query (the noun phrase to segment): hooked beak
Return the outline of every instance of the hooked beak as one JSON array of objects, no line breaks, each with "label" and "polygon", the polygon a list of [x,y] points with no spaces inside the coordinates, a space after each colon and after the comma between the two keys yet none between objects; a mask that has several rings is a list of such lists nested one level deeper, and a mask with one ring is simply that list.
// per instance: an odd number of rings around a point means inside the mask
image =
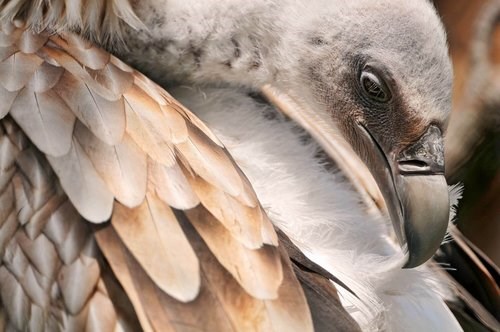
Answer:
[{"label": "hooked beak", "polygon": [[408,260],[404,267],[409,268],[419,266],[432,257],[441,244],[446,232],[449,216],[449,201],[447,185],[444,175],[444,163],[443,140],[440,130],[434,126],[430,126],[424,135],[416,142],[402,152],[397,156],[384,153],[377,141],[363,125],[359,125],[366,148],[366,156],[364,160],[379,186],[388,208],[395,232],[403,248],[408,253]]},{"label": "hooked beak", "polygon": [[[426,133],[417,141],[398,155],[385,152],[367,128],[360,123],[356,129],[362,141],[355,144],[349,144],[338,134],[339,130],[332,125],[332,121],[326,116],[305,107],[296,102],[291,95],[283,95],[276,89],[268,85],[263,88],[263,93],[284,113],[298,123],[314,137],[323,148],[351,180],[369,206],[373,207],[374,203],[379,209],[383,209],[385,203],[401,246],[408,257],[405,268],[416,267],[431,258],[440,245],[446,232],[449,216],[449,201],[447,184],[444,175],[444,164],[443,141],[440,130],[434,126],[430,126]],[[353,146],[361,150],[354,154]],[[373,178],[379,188],[373,188]],[[370,197],[371,201],[365,198]]]}]

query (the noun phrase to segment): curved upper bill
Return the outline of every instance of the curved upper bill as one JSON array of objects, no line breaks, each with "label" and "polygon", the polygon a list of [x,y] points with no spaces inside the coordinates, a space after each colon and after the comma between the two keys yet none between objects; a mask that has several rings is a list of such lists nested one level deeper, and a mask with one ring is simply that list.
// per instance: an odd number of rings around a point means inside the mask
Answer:
[{"label": "curved upper bill", "polygon": [[439,247],[445,235],[449,218],[449,202],[448,189],[444,174],[444,164],[443,141],[440,130],[434,126],[430,126],[420,139],[408,147],[397,156],[386,154],[366,127],[359,125],[362,136],[363,144],[366,148],[365,155],[365,161],[378,184],[384,197],[397,236],[401,244],[408,254],[408,260],[404,267],[408,268],[415,267],[430,259]]}]

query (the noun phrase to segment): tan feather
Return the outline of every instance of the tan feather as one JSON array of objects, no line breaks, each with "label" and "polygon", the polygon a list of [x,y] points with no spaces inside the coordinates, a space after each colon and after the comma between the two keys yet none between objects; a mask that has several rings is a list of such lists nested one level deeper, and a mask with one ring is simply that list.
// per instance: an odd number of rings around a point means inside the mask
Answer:
[{"label": "tan feather", "polygon": [[30,319],[28,330],[30,331],[37,332],[41,331],[48,330],[48,328],[46,328],[47,323],[42,309],[40,306],[34,305],[32,303],[31,308],[31,321]]},{"label": "tan feather", "polygon": [[119,100],[122,96],[121,94],[117,95],[110,90],[103,86],[93,79],[89,72],[76,60],[70,55],[61,49],[55,48],[53,44],[49,41],[44,47],[37,52],[37,55],[47,62],[56,65],[60,65],[75,77],[82,81],[83,83],[88,85],[91,90],[107,100],[112,101]]},{"label": "tan feather", "polygon": [[110,62],[101,70],[91,71],[93,70],[87,69],[89,73],[94,80],[107,89],[116,95],[121,95],[125,92],[130,88],[134,81],[132,74],[128,70],[124,68],[119,67],[114,64]]},{"label": "tan feather", "polygon": [[112,146],[105,143],[96,137],[81,123],[76,123],[74,135],[102,178],[106,183],[108,188],[119,202],[129,207],[133,207],[137,206],[143,202],[146,192],[147,172],[146,155],[127,134],[123,138],[118,144]]},{"label": "tan feather", "polygon": [[68,199],[63,195],[54,195],[38,210],[34,213],[30,220],[26,225],[25,230],[28,237],[32,240],[39,236],[42,231],[45,227],[50,218],[60,205],[64,203]]},{"label": "tan feather", "polygon": [[[164,106],[170,104],[171,107],[175,107],[175,102],[172,102],[173,98],[165,91],[158,87],[155,83],[145,76],[139,73],[135,72],[134,79],[134,83],[139,89],[143,91],[159,105]],[[112,62],[118,66],[117,62]],[[128,68],[133,72],[132,68],[128,67]],[[127,70],[127,68],[122,70]]]},{"label": "tan feather", "polygon": [[217,145],[206,137],[201,130],[187,122],[189,136],[187,141],[176,145],[176,149],[180,152],[193,170],[202,178],[217,188],[233,196],[238,196],[242,190],[242,181],[229,156]]},{"label": "tan feather", "polygon": [[266,300],[266,310],[271,318],[271,324],[274,331],[313,331],[313,324],[311,315],[302,289],[292,269],[290,261],[284,249],[280,247],[280,256],[282,265],[285,272],[283,282],[279,290],[278,298],[274,300]]},{"label": "tan feather", "polygon": [[[160,290],[143,271],[135,259],[123,248],[117,247],[116,234],[113,240],[113,233],[108,230],[101,230],[98,234],[98,241],[106,243],[104,248],[109,247],[109,243],[115,243],[115,253],[105,249],[105,253],[117,275],[126,286],[127,292],[137,294],[137,301],[133,306],[144,312],[144,319],[157,331],[184,331],[188,330],[217,331],[235,331],[235,327],[231,323],[227,314],[221,306],[219,300],[214,294],[205,277],[202,278],[202,284],[199,295],[191,302],[183,304],[177,301]],[[226,272],[229,279],[220,281],[219,287],[225,288],[226,282],[231,282],[239,287]],[[238,293],[251,299],[240,287]],[[125,284],[123,279],[129,280]],[[246,312],[241,312],[242,317]],[[224,269],[218,265],[220,270]],[[218,264],[214,258],[213,261]]]},{"label": "tan feather", "polygon": [[12,178],[11,182],[13,186],[15,198],[15,208],[17,213],[16,217],[19,224],[23,225],[27,223],[30,219],[34,213],[33,208],[28,197],[28,194],[24,187],[27,181],[24,180],[22,176],[17,173]]},{"label": "tan feather", "polygon": [[255,207],[259,206],[259,201],[252,187],[252,186],[247,178],[239,168],[234,161],[233,162],[238,173],[241,179],[243,187],[243,189],[239,195],[235,197],[235,198],[243,204],[249,207]]},{"label": "tan feather", "polygon": [[9,303],[9,305],[5,307],[5,309],[9,317],[9,321],[17,330],[24,330],[27,323],[25,318],[29,316],[30,310],[30,306],[21,285],[16,280],[12,274],[4,266],[0,266],[0,289],[2,301],[4,303]]},{"label": "tan feather", "polygon": [[[20,50],[16,46],[10,45],[6,45],[8,46],[0,46],[0,61],[2,62]],[[1,36],[1,33],[0,31],[0,35]],[[0,44],[1,44],[1,42],[0,40]],[[1,41],[1,38],[0,36],[0,38]]]},{"label": "tan feather", "polygon": [[280,254],[285,274],[283,282],[279,290],[279,297],[274,300],[261,300],[251,296],[246,292],[242,288],[221,265],[218,260],[192,227],[186,224],[184,228],[195,249],[200,258],[203,275],[203,283],[214,299],[220,306],[224,313],[224,317],[219,318],[221,321],[225,317],[230,320],[233,327],[239,331],[295,331],[299,332],[312,331],[312,324],[304,295],[301,290],[296,279],[291,271],[291,266],[284,261],[289,260],[283,250]]},{"label": "tan feather", "polygon": [[168,107],[163,106],[156,101],[137,86],[134,86],[124,94],[125,99],[127,103],[136,115],[140,116],[142,121],[163,140],[172,143],[181,142],[185,141],[188,135],[185,121],[180,115],[173,111]]},{"label": "tan feather", "polygon": [[47,291],[49,287],[47,287],[50,283],[32,266],[27,266],[27,267],[24,273],[18,280],[22,285],[26,295],[32,303],[30,308],[36,307],[47,306],[50,302],[50,296]]},{"label": "tan feather", "polygon": [[84,223],[82,218],[78,213],[70,202],[66,199],[64,203],[55,208],[47,221],[44,229],[44,233],[55,246],[60,258],[65,264],[69,264],[77,258],[85,244],[88,236],[88,229]]},{"label": "tan feather", "polygon": [[[161,291],[142,269],[138,263],[130,253],[127,253],[124,257],[132,278],[133,283],[133,287],[137,289],[140,305],[146,309],[145,312],[149,323],[155,331],[178,331],[172,321],[178,319],[172,311],[163,303],[161,303],[161,298],[165,297],[169,298],[168,295]],[[172,299],[175,304],[180,303]]]},{"label": "tan feather", "polygon": [[18,91],[16,91],[12,92],[7,90],[0,85],[0,100],[2,101],[0,104],[0,119],[2,119],[10,110],[14,101],[18,95]]},{"label": "tan feather", "polygon": [[1,27],[0,36],[0,47],[7,47],[15,45],[16,42],[19,38],[23,31],[22,29],[17,29],[11,21],[6,20],[2,20],[2,22],[0,22]]},{"label": "tan feather", "polygon": [[97,291],[89,302],[87,321],[86,324],[86,331],[114,331],[117,323],[117,315],[112,303],[108,297]]},{"label": "tan feather", "polygon": [[[197,116],[186,109],[180,104],[176,102],[171,102],[171,107],[175,109],[178,113],[183,115],[186,119],[205,134],[212,141],[224,149],[224,145],[220,141],[213,133]],[[173,100],[173,96],[167,95],[167,99]]]},{"label": "tan feather", "polygon": [[2,77],[0,84],[9,91],[17,91],[23,88],[35,72],[44,61],[37,56],[32,54],[26,54],[19,52],[13,54],[1,62],[0,63],[0,77]]},{"label": "tan feather", "polygon": [[[176,163],[173,146],[170,142],[165,140],[162,136],[162,131],[155,128],[155,124],[162,123],[162,118],[159,112],[159,106],[155,103],[151,103],[153,109],[146,108],[142,105],[140,105],[141,109],[137,110],[132,107],[127,100],[125,104],[127,132],[143,151],[147,153],[150,158],[166,166],[171,166]],[[149,112],[149,114],[140,113],[143,109],[145,113]],[[157,108],[157,113],[153,110]]]},{"label": "tan feather", "polygon": [[[12,189],[12,186],[7,185],[6,187],[5,185],[5,190],[0,195],[0,206],[4,207],[0,210],[0,230],[2,226],[3,227],[12,212],[14,204],[14,193]],[[0,231],[0,238],[2,238],[2,234]],[[0,249],[0,253],[1,255],[1,251]]]},{"label": "tan feather", "polygon": [[[82,216],[88,220],[94,222],[104,222],[110,218],[113,206],[113,196],[106,184],[99,175],[86,154],[76,139],[74,139],[68,154],[60,157],[56,157],[48,156],[48,159],[59,179],[64,190]],[[78,185],[75,185],[75,179],[79,179]]]},{"label": "tan feather", "polygon": [[32,91],[39,93],[45,92],[53,87],[60,82],[59,81],[65,69],[50,64],[45,61],[34,73],[27,85],[27,88]]},{"label": "tan feather", "polygon": [[3,259],[5,266],[8,270],[16,279],[18,281],[24,276],[30,264],[28,259],[16,241],[10,241],[8,245]]},{"label": "tan feather", "polygon": [[30,30],[24,30],[16,44],[23,53],[35,53],[47,42],[48,38],[48,34],[39,34],[35,33]]},{"label": "tan feather", "polygon": [[113,145],[119,142],[122,138],[125,131],[125,112],[123,99],[110,101],[102,97],[86,84],[70,74],[66,72],[54,90],[63,99],[80,121],[94,133],[98,137],[109,145]]},{"label": "tan feather", "polygon": [[160,105],[163,115],[165,123],[167,123],[169,127],[171,136],[170,139],[172,143],[176,144],[184,142],[188,139],[188,131],[186,125],[186,119],[173,108],[171,103],[168,106]]},{"label": "tan feather", "polygon": [[16,218],[16,211],[12,208],[6,219],[2,220],[2,224],[0,230],[0,255],[4,256],[7,246],[17,230],[19,226],[18,222]]},{"label": "tan feather", "polygon": [[36,149],[29,147],[20,152],[18,156],[17,155],[16,165],[23,173],[23,182],[28,181],[33,188],[33,190],[27,192],[27,196],[30,202],[30,204],[34,209],[38,209],[47,202],[48,196],[53,193],[53,172],[42,162],[41,162],[39,153]]},{"label": "tan feather", "polygon": [[174,208],[183,210],[193,208],[199,204],[200,200],[193,190],[185,175],[178,164],[176,163],[169,167],[149,159],[148,166],[149,179],[153,188],[160,199]]},{"label": "tan feather", "polygon": [[54,273],[57,269],[59,263],[57,253],[52,243],[43,234],[34,240],[30,240],[23,232],[17,232],[16,241],[24,253],[30,258],[30,262],[36,269],[40,273],[46,278],[51,279],[55,278]]},{"label": "tan feather", "polygon": [[[108,226],[98,230],[95,234],[99,246],[103,252],[116,276],[125,290],[134,308],[141,325],[145,332],[153,331],[146,313],[146,311],[141,302],[139,294],[140,290],[135,288],[133,278],[129,269],[126,256],[128,254],[125,247],[113,228]],[[139,269],[143,270],[140,266]]]},{"label": "tan feather", "polygon": [[128,209],[118,203],[115,204],[115,209],[111,223],[124,243],[158,287],[180,301],[190,301],[198,295],[200,285],[198,260],[171,210],[157,197],[153,194],[148,194],[145,202],[136,208]]},{"label": "tan feather", "polygon": [[218,260],[248,293],[257,298],[262,299],[276,299],[278,295],[278,289],[282,282],[283,278],[279,255],[275,247],[264,245],[261,249],[252,250],[244,247],[231,235],[229,231],[222,226],[220,222],[211,215],[208,211],[201,207],[186,211],[186,214],[197,231]]},{"label": "tan feather", "polygon": [[[71,34],[65,34],[64,37],[54,37],[50,40],[63,49],[84,66],[94,70],[101,70],[107,65],[110,59],[110,54],[99,48],[93,46],[90,42]],[[93,1],[88,4],[96,3]]]},{"label": "tan feather", "polygon": [[71,146],[71,140],[75,118],[73,114],[68,108],[65,102],[54,92],[50,90],[43,93],[36,93],[25,87],[17,96],[11,108],[10,114],[24,131],[40,150],[52,156],[61,156],[67,153]]},{"label": "tan feather", "polygon": [[261,234],[263,242],[266,244],[274,246],[278,246],[279,245],[278,236],[271,221],[268,216],[266,212],[260,206],[262,219],[261,220]]},{"label": "tan feather", "polygon": [[[110,64],[112,64],[122,71],[130,73],[135,73],[135,70],[124,62],[115,57],[111,57],[110,60]],[[146,77],[143,75],[134,75],[134,81],[137,85],[137,77],[142,76]],[[151,82],[151,84],[155,84],[153,83]]]},{"label": "tan feather", "polygon": [[229,195],[219,190],[204,180],[197,176],[189,177],[191,184],[204,207],[219,221],[220,221],[231,234],[234,237],[249,249],[257,249],[263,246],[263,242],[261,230],[262,224],[262,216],[260,206],[253,208],[245,206]]},{"label": "tan feather", "polygon": [[76,260],[69,265],[64,266],[61,270],[58,276],[58,284],[61,290],[65,304],[71,314],[76,315],[84,306],[93,292],[100,275],[99,266],[95,260],[84,257]]}]

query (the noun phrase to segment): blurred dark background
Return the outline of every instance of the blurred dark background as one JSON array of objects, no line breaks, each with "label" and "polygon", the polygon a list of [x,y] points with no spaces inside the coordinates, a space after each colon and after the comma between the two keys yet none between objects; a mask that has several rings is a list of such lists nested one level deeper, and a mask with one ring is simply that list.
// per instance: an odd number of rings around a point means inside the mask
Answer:
[{"label": "blurred dark background", "polygon": [[447,178],[449,183],[463,182],[465,189],[459,206],[457,225],[460,230],[498,265],[500,265],[500,0],[434,0],[435,4],[447,29],[449,46],[455,72],[453,110],[446,139]]}]

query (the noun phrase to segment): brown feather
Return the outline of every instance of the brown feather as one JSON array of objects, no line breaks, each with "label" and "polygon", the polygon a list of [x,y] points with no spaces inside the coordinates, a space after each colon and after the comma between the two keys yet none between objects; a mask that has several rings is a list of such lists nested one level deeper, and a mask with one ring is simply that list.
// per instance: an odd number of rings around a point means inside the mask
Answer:
[{"label": "brown feather", "polygon": [[[0,61],[2,62],[6,59],[10,57],[17,52],[18,52],[18,48],[15,46],[9,45],[11,46],[1,47],[0,48]],[[3,87],[4,86],[0,84],[0,86],[1,86]]]},{"label": "brown feather", "polygon": [[[110,218],[113,206],[113,195],[92,164],[91,161],[77,140],[73,139],[69,154],[59,157],[48,156],[48,159],[59,179],[64,190],[82,216],[88,220],[94,222],[104,222]],[[78,185],[75,185],[75,179],[79,179]]]},{"label": "brown feather", "polygon": [[112,63],[108,63],[102,70],[94,71],[88,70],[92,76],[98,83],[106,88],[110,91],[117,95],[121,95],[131,87],[134,81],[131,73],[126,68],[120,67]]},{"label": "brown feather", "polygon": [[111,100],[102,97],[86,84],[77,78],[66,72],[61,79],[59,83],[54,89],[57,93],[64,100],[81,122],[93,132],[99,138],[109,145],[113,145],[119,142],[122,138],[125,131],[125,112],[123,99]]},{"label": "brown feather", "polygon": [[[149,87],[135,85],[124,94],[127,103],[134,112],[140,116],[144,123],[162,139],[175,144],[185,141],[188,137],[185,119],[169,106],[165,105],[166,101],[161,95],[149,95],[149,91],[156,91]],[[137,74],[136,78],[141,76]],[[140,82],[143,80],[137,80]]]},{"label": "brown feather", "polygon": [[48,34],[39,34],[35,33],[30,30],[26,30],[22,32],[22,33],[19,39],[16,44],[23,53],[35,53],[45,44],[48,39]]},{"label": "brown feather", "polygon": [[262,248],[254,250],[243,247],[230,233],[227,229],[204,208],[199,207],[186,212],[188,218],[207,245],[220,262],[249,294],[260,299],[276,299],[278,295],[278,289],[282,282],[283,278],[279,255],[275,247],[264,245]]},{"label": "brown feather", "polygon": [[[223,148],[225,146],[220,141],[206,125],[194,114],[189,111],[177,102],[172,102],[170,106],[175,109],[178,113],[183,115],[187,120],[195,126],[207,136],[210,140],[218,145]],[[167,94],[167,99],[173,101],[173,97]]]},{"label": "brown feather", "polygon": [[111,331],[115,330],[116,323],[117,319],[116,313],[112,303],[109,298],[105,296],[100,292],[96,292],[93,296],[89,301],[87,319],[86,324],[86,330],[91,331]]},{"label": "brown feather", "polygon": [[261,231],[262,217],[260,206],[253,208],[245,206],[229,195],[219,190],[199,177],[189,177],[191,184],[204,207],[219,221],[220,221],[231,234],[234,237],[249,249],[257,249],[262,247],[263,243]]},{"label": "brown feather", "polygon": [[27,324],[26,317],[29,317],[29,312],[30,308],[28,300],[24,293],[22,287],[16,280],[12,274],[4,266],[0,266],[0,286],[1,298],[3,303],[9,303],[9,305],[5,307],[10,323],[19,330],[25,330]]},{"label": "brown feather", "polygon": [[76,259],[82,251],[86,244],[89,233],[88,228],[83,219],[69,201],[66,199],[64,203],[55,208],[46,222],[43,232],[55,246],[60,258],[64,264],[68,265]]},{"label": "brown feather", "polygon": [[44,61],[37,56],[32,54],[25,54],[18,51],[0,63],[0,77],[2,77],[0,84],[9,91],[17,91],[23,88],[35,72]]},{"label": "brown feather", "polygon": [[54,47],[55,45],[49,41],[42,49],[40,49],[37,53],[42,59],[54,65],[57,65],[62,67],[76,78],[80,79],[84,84],[88,85],[91,90],[107,100],[111,101],[115,101],[121,98],[123,95],[118,95],[104,86],[97,82],[83,66],[69,54],[62,50]]},{"label": "brown feather", "polygon": [[94,291],[94,289],[99,279],[99,267],[96,261],[90,258],[82,257],[84,258],[77,259],[69,265],[64,266],[61,270],[58,276],[58,282],[66,306],[71,314],[76,315],[88,300]]},{"label": "brown feather", "polygon": [[198,175],[211,184],[221,190],[233,196],[239,195],[242,190],[242,181],[231,160],[226,153],[226,152],[213,142],[206,138],[200,129],[187,122],[189,136],[187,141],[176,145],[176,149],[181,153],[190,166]]},{"label": "brown feather", "polygon": [[228,270],[223,268],[214,251],[209,250],[209,246],[205,243],[191,226],[184,222],[183,226],[200,258],[201,266],[204,276],[203,280],[215,297],[236,330],[249,331],[297,331],[304,332],[313,330],[311,318],[304,295],[293,273],[286,253],[281,249],[277,256],[281,261],[283,268],[283,281],[278,291],[278,298],[271,300],[261,300],[252,296],[243,290],[241,286],[231,276]]},{"label": "brown feather", "polygon": [[2,119],[11,109],[13,103],[17,96],[19,92],[18,91],[12,92],[4,88],[0,85],[0,100],[2,101],[0,104],[0,119]]},{"label": "brown feather", "polygon": [[12,106],[10,114],[27,134],[40,150],[52,156],[60,156],[66,154],[70,148],[73,128],[75,117],[61,98],[54,91],[49,91],[42,93],[36,93],[25,87],[17,96]]},{"label": "brown feather", "polygon": [[137,206],[143,202],[146,193],[147,173],[146,155],[126,133],[123,138],[117,145],[109,145],[99,139],[95,136],[81,123],[77,123],[74,135],[86,153],[116,199],[126,206],[131,207]]},{"label": "brown feather", "polygon": [[61,77],[64,72],[63,68],[52,65],[46,62],[44,62],[34,73],[31,79],[27,84],[27,88],[32,91],[39,93],[43,93],[52,88],[57,84],[58,84]]},{"label": "brown feather", "polygon": [[[101,70],[107,65],[110,59],[110,54],[99,48],[93,46],[90,42],[71,34],[67,34],[62,37],[52,37],[51,41],[64,50],[70,55],[77,60],[84,66],[94,70]],[[89,3],[96,2],[94,1]]]},{"label": "brown feather", "polygon": [[133,209],[126,208],[118,203],[115,204],[114,212],[111,223],[123,242],[155,283],[161,289],[180,301],[186,302],[196,297],[199,291],[199,265],[198,260],[171,210],[155,194],[148,194],[144,203]]},{"label": "brown feather", "polygon": [[165,139],[164,135],[170,131],[162,121],[161,111],[158,105],[141,90],[136,88],[127,95],[126,94],[125,106],[127,121],[127,132],[143,151],[147,153],[150,158],[166,166],[173,166],[176,162],[172,143]]},{"label": "brown feather", "polygon": [[176,163],[169,167],[154,161],[150,159],[148,168],[149,178],[151,185],[160,199],[174,208],[183,210],[193,208],[198,205],[200,201],[183,172],[180,166]]},{"label": "brown feather", "polygon": [[[100,229],[95,233],[96,239],[99,244],[99,246],[103,252],[116,276],[125,290],[134,308],[142,328],[145,332],[154,331],[147,316],[146,311],[141,302],[139,294],[140,290],[135,288],[133,278],[129,269],[126,258],[127,252],[122,242],[113,228],[108,226]],[[139,270],[143,270],[140,266]]]}]

